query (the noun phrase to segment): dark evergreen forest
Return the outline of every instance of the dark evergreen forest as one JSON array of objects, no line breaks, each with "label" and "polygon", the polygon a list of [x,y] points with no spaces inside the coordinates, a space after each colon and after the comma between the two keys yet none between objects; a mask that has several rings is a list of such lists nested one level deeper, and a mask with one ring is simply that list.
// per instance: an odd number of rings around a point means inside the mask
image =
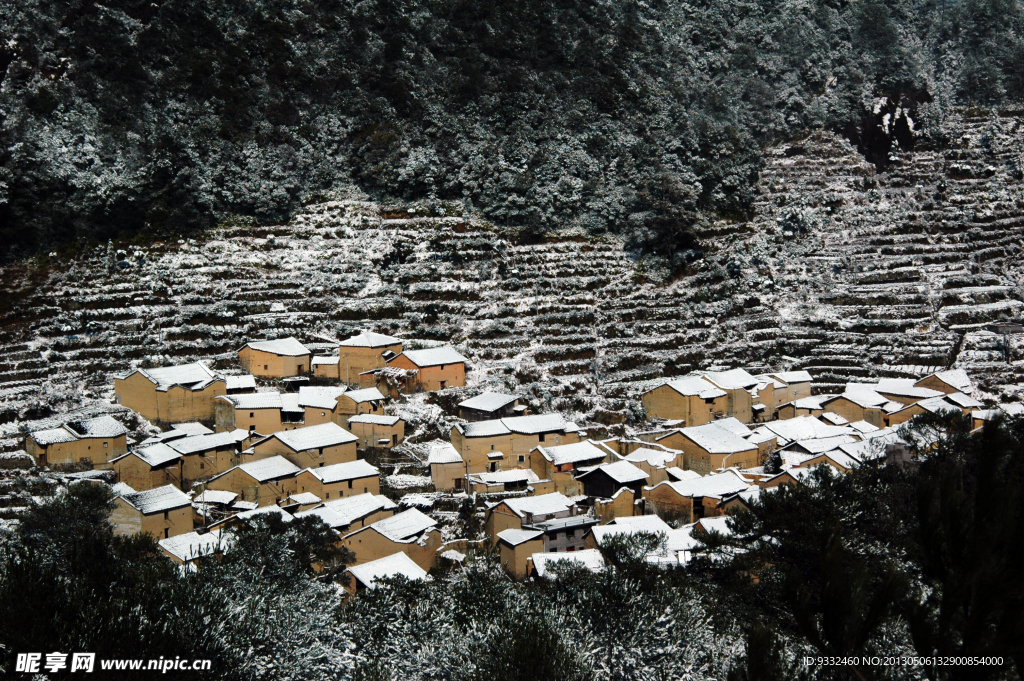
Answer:
[{"label": "dark evergreen forest", "polygon": [[880,168],[894,145],[942,145],[942,121],[954,106],[991,106],[1018,99],[1024,88],[1024,12],[1020,0],[702,0],[451,0],[4,0],[0,5],[0,235],[4,256],[141,233],[156,237],[200,230],[231,214],[278,221],[303,202],[367,191],[374,198],[459,203],[531,239],[554,227],[624,233],[631,245],[680,257],[694,246],[693,227],[720,216],[742,217],[749,204],[761,147],[819,126],[842,131]]}]

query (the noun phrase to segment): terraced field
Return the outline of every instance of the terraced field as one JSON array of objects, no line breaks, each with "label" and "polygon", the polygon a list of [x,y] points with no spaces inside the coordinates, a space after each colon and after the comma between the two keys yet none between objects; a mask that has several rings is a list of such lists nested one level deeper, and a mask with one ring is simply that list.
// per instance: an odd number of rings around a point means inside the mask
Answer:
[{"label": "terraced field", "polygon": [[842,139],[823,131],[767,152],[752,220],[717,223],[702,236],[707,256],[671,284],[653,282],[614,238],[553,237],[541,244],[510,244],[497,229],[471,217],[419,215],[358,200],[311,205],[285,225],[259,227],[243,224],[224,226],[193,242],[152,244],[119,254],[102,247],[68,260],[10,266],[0,276],[0,422],[9,434],[40,418],[74,409],[103,410],[110,374],[140,362],[159,363],[206,358],[228,368],[232,352],[246,339],[291,335],[321,343],[366,326],[423,344],[452,341],[474,362],[469,381],[523,390],[538,407],[577,412],[580,418],[614,422],[636,407],[629,398],[656,378],[712,366],[809,369],[822,392],[855,377],[916,374],[933,367],[966,366],[990,386],[1022,382],[1021,337],[986,331],[992,321],[1021,318],[1024,203],[1020,173],[1024,165],[1024,111],[955,120],[949,150],[901,152],[881,174]]}]

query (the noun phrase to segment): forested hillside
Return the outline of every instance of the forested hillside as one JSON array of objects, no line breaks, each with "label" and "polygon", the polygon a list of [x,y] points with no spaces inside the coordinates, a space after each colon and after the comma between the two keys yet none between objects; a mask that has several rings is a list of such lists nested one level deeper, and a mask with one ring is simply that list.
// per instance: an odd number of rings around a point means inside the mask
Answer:
[{"label": "forested hillside", "polygon": [[0,2],[0,240],[6,256],[142,231],[165,237],[208,227],[230,214],[280,221],[302,202],[347,196],[355,187],[378,199],[463,201],[495,223],[520,230],[524,241],[555,226],[621,233],[629,246],[656,250],[678,264],[696,255],[694,229],[724,215],[744,215],[749,209],[763,146],[814,128],[832,129],[850,138],[871,162],[884,167],[894,147],[942,147],[942,120],[954,104],[998,104],[1019,98],[1024,76],[1024,15],[1020,1],[714,0],[689,4],[677,0],[441,1],[433,0],[23,0]]}]

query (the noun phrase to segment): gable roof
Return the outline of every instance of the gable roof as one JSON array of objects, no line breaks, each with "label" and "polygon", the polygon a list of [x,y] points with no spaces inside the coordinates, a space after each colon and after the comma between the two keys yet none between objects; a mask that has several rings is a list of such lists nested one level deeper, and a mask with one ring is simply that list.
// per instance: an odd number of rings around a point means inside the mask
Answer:
[{"label": "gable roof", "polygon": [[158,545],[165,551],[183,562],[187,562],[202,556],[212,555],[222,546],[220,530],[212,530],[202,534],[194,531],[159,540]]},{"label": "gable roof", "polygon": [[642,532],[656,534],[663,533],[667,535],[672,529],[663,519],[656,515],[638,516],[615,518],[609,524],[593,527],[591,531],[596,541],[600,544],[604,542],[606,538],[613,536],[630,535]]},{"label": "gable roof", "polygon": [[379,470],[364,459],[359,459],[354,461],[340,463],[321,467],[304,469],[323,483],[328,484],[346,480],[351,480],[379,475]]},{"label": "gable roof", "polygon": [[337,403],[337,398],[348,389],[344,386],[300,386],[298,394],[298,405],[304,407],[310,407],[333,410]]},{"label": "gable roof", "polygon": [[77,441],[79,438],[63,426],[59,427],[31,432],[30,436],[39,446],[48,446],[54,444],[72,442]]},{"label": "gable roof", "polygon": [[446,442],[441,444],[433,446],[430,451],[428,457],[428,465],[462,463],[463,459],[459,453],[451,443]]},{"label": "gable roof", "polygon": [[676,492],[682,496],[693,497],[708,497],[717,498],[745,490],[750,487],[750,483],[742,478],[739,474],[732,470],[728,470],[722,473],[709,475],[691,479],[674,482],[662,482],[649,489],[655,489],[663,485],[668,485]]},{"label": "gable roof", "polygon": [[521,482],[534,483],[539,482],[540,478],[532,469],[521,469],[517,468],[490,472],[487,471],[466,476],[473,481],[483,484],[494,485],[512,482]]},{"label": "gable roof", "polygon": [[276,439],[293,451],[300,452],[315,449],[330,447],[358,441],[357,437],[334,422],[328,422],[321,424],[273,433],[270,437]]},{"label": "gable roof", "polygon": [[[275,456],[269,458],[243,463],[231,469],[238,468],[257,481],[262,482],[293,476],[301,470],[282,456]],[[230,472],[231,470],[213,478],[218,478]]]},{"label": "gable roof", "polygon": [[496,411],[519,399],[517,396],[493,392],[483,392],[483,393],[459,403],[459,407],[487,412],[491,412]]},{"label": "gable roof", "polygon": [[356,495],[326,502],[315,508],[297,513],[296,517],[315,515],[319,517],[329,526],[336,529],[346,527],[355,521],[382,510],[392,510],[398,507],[396,503],[382,495],[376,495],[369,493]]},{"label": "gable roof", "polygon": [[945,395],[945,399],[962,408],[978,408],[983,406],[983,403],[973,397],[960,392],[956,392]]},{"label": "gable roof", "polygon": [[538,576],[543,578],[551,572],[552,566],[560,562],[571,563],[595,572],[603,568],[605,564],[602,554],[596,549],[586,549],[581,551],[571,552],[536,553],[532,555],[533,564]]},{"label": "gable roof", "polygon": [[656,449],[649,447],[640,447],[624,457],[623,460],[634,463],[638,463],[642,462],[652,466],[662,466],[676,459],[681,452],[676,450],[666,451],[663,449]]},{"label": "gable roof", "polygon": [[759,382],[756,378],[743,369],[738,368],[733,370],[714,372],[708,372],[704,374],[703,378],[723,390],[748,389],[756,387]]},{"label": "gable roof", "polygon": [[350,536],[371,529],[376,531],[386,538],[397,543],[409,543],[423,533],[437,527],[437,522],[417,509],[413,508],[399,514],[381,520],[347,535]]},{"label": "gable roof", "polygon": [[357,404],[374,401],[384,400],[385,396],[376,388],[365,388],[367,389],[354,390],[345,392],[341,396],[350,399]]},{"label": "gable roof", "polygon": [[528,515],[546,515],[569,510],[573,504],[569,498],[559,492],[554,492],[546,494],[533,496],[509,498],[492,505],[491,508],[503,503],[520,518],[524,518]]},{"label": "gable roof", "polygon": [[295,357],[309,355],[312,353],[308,349],[294,337],[288,337],[282,339],[259,341],[253,341],[247,342],[245,346],[255,350],[281,356],[291,356]]},{"label": "gable roof", "polygon": [[80,438],[109,438],[124,435],[129,431],[123,425],[109,415],[105,415],[94,418],[76,421],[65,424],[65,427]]},{"label": "gable roof", "polygon": [[715,422],[699,426],[683,428],[677,431],[711,454],[731,454],[756,449],[757,445],[737,436],[728,426],[724,427]]},{"label": "gable roof", "polygon": [[624,460],[614,462],[597,466],[582,474],[578,477],[581,479],[600,471],[617,483],[622,484],[626,484],[648,479],[648,475],[642,470],[628,461]]},{"label": "gable roof", "polygon": [[174,386],[180,386],[199,389],[208,385],[215,380],[223,380],[203,364],[196,362],[188,364],[141,369],[136,369],[133,373],[138,372],[157,386],[158,390],[165,391]]},{"label": "gable roof", "polygon": [[776,379],[788,385],[796,383],[812,382],[813,378],[809,372],[801,370],[796,371],[772,372],[765,374],[765,375]]},{"label": "gable roof", "polygon": [[346,421],[351,425],[353,423],[360,423],[387,426],[393,426],[403,419],[397,416],[370,414],[358,414],[351,417]]},{"label": "gable roof", "polygon": [[841,426],[842,425],[848,425],[849,421],[844,417],[836,413],[825,411],[819,417],[819,419],[831,425]]},{"label": "gable roof", "polygon": [[230,445],[236,445],[249,437],[249,433],[241,428],[236,430],[188,437],[170,442],[168,446],[181,454],[186,455],[221,448]]},{"label": "gable roof", "polygon": [[607,458],[609,451],[598,447],[589,440],[585,440],[580,442],[549,447],[543,446],[536,447],[534,451],[539,451],[543,457],[554,465],[561,465]]},{"label": "gable roof", "polygon": [[755,431],[759,433],[769,433],[777,437],[781,444],[787,444],[791,441],[806,440],[856,433],[858,429],[848,426],[837,426],[827,424],[815,417],[807,415],[794,418],[769,422],[759,426]]},{"label": "gable roof", "polygon": [[527,416],[511,417],[460,424],[455,426],[465,437],[488,437],[513,433],[522,434],[536,434],[552,432],[576,432],[580,429],[573,423],[565,420],[560,414],[554,413]]},{"label": "gable roof", "polygon": [[695,396],[705,399],[713,399],[719,397],[725,396],[727,393],[699,376],[688,376],[670,381],[664,384],[684,396]]},{"label": "gable roof", "polygon": [[928,388],[916,386],[913,379],[885,378],[880,378],[877,383],[876,392],[921,399],[936,397],[940,397],[945,394],[941,391]]},{"label": "gable roof", "polygon": [[400,354],[407,357],[412,363],[418,367],[424,367],[464,363],[468,360],[449,345],[441,347],[418,350],[406,350]]},{"label": "gable roof", "polygon": [[145,515],[172,510],[191,505],[191,501],[188,496],[172,485],[167,485],[162,487],[144,491],[124,494],[119,497],[131,506]]},{"label": "gable roof", "polygon": [[389,556],[348,568],[349,573],[367,588],[376,588],[379,580],[392,577],[403,576],[412,581],[429,579],[427,572],[413,561],[406,553],[400,551]]},{"label": "gable roof", "polygon": [[150,466],[155,468],[180,459],[182,455],[178,452],[164,443],[156,443],[137,450],[130,453],[136,456]]},{"label": "gable roof", "polygon": [[384,347],[392,345],[401,344],[403,340],[371,331],[363,331],[338,344],[345,347],[364,347],[373,348]]},{"label": "gable roof", "polygon": [[193,504],[220,504],[225,505],[233,503],[237,499],[239,495],[234,492],[223,490],[205,490],[193,499]]},{"label": "gable roof", "polygon": [[275,409],[281,409],[283,405],[281,393],[275,392],[265,392],[245,393],[234,395],[219,396],[218,399],[224,400],[232,404],[235,409],[242,410]]},{"label": "gable roof", "polygon": [[496,538],[504,542],[513,547],[517,546],[525,542],[541,538],[544,534],[544,530],[528,530],[509,528],[496,534]]},{"label": "gable roof", "polygon": [[[974,389],[973,383],[965,370],[961,369],[952,369],[938,372],[931,375],[962,393],[967,394],[973,393]],[[919,383],[925,380],[931,376],[920,379]]]}]

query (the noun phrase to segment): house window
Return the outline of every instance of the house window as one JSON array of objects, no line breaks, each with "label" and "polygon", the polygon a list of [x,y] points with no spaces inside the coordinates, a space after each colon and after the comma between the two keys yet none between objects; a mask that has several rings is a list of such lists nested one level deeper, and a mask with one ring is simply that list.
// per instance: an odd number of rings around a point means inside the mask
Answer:
[{"label": "house window", "polygon": [[323,457],[324,453],[324,448],[322,447],[318,449],[318,453],[320,457]]},{"label": "house window", "polygon": [[524,463],[525,461],[525,456],[523,455],[519,455],[518,458],[518,462],[520,463]]},{"label": "house window", "polygon": [[539,442],[544,442],[545,440],[545,435],[544,433],[540,433],[539,436]]},{"label": "house window", "polygon": [[368,487],[364,487],[364,493],[368,493]]},{"label": "house window", "polygon": [[459,478],[455,480],[455,489],[462,489],[463,487],[464,479],[460,478]]},{"label": "house window", "polygon": [[164,511],[163,515],[165,521],[169,520],[169,511]]},{"label": "house window", "polygon": [[202,462],[200,462],[199,466],[201,470],[205,468],[205,464]]},{"label": "house window", "polygon": [[439,388],[441,389],[445,389],[447,386],[447,381],[439,381]]},{"label": "house window", "polygon": [[494,462],[493,461],[490,465],[490,470],[491,472],[495,472],[496,470],[496,463]]},{"label": "house window", "polygon": [[268,370],[268,365],[265,364],[264,366],[264,370]]},{"label": "house window", "polygon": [[353,488],[353,482],[354,481],[350,480],[348,482],[348,488],[351,489]]},{"label": "house window", "polygon": [[322,461],[320,464],[319,462],[319,467],[323,467],[324,465],[324,464]]},{"label": "house window", "polygon": [[397,434],[393,434],[392,437],[392,443],[393,445],[397,445]]},{"label": "house window", "polygon": [[250,412],[250,418],[254,418],[254,412]]},{"label": "house window", "polygon": [[164,538],[169,538],[169,528],[164,528]]},{"label": "house window", "polygon": [[326,499],[330,499],[330,492],[327,492],[325,496]]},{"label": "house window", "polygon": [[108,443],[106,442],[104,442],[103,445],[104,448],[108,448]]},{"label": "house window", "polygon": [[495,445],[491,444],[493,445],[490,445],[491,452],[492,451],[496,450],[495,449]]},{"label": "house window", "polygon": [[298,367],[298,372],[301,373],[302,373],[304,369],[304,365],[303,364],[299,364]]}]

